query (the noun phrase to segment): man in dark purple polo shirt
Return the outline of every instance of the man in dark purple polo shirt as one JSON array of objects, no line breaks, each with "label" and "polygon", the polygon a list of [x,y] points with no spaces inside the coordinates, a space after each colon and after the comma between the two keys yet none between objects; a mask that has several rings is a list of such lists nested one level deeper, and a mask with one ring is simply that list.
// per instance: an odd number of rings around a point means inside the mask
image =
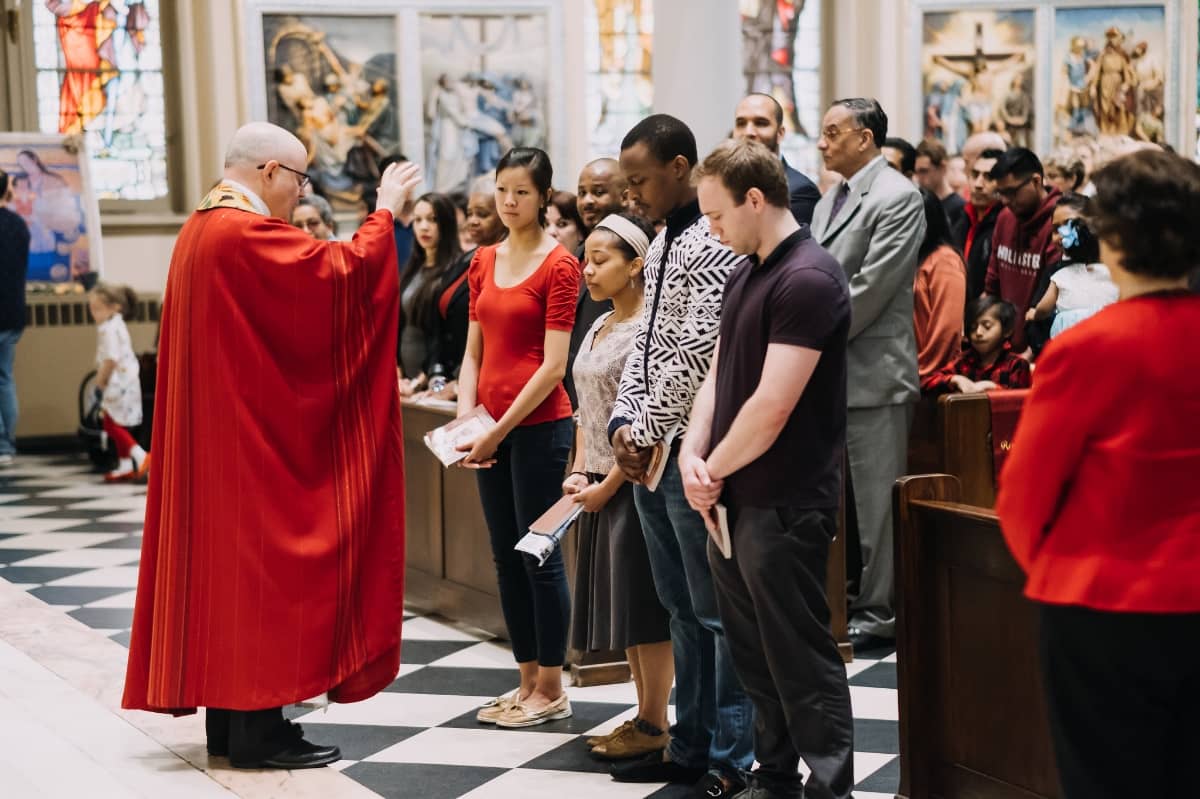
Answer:
[{"label": "man in dark purple polo shirt", "polygon": [[[708,548],[719,610],[738,675],[756,708],[755,755],[760,765],[748,783],[764,796],[845,799],[853,786],[853,725],[845,670],[830,629],[825,583],[829,545],[836,531],[847,415],[847,338],[850,325],[850,297],[844,270],[789,212],[786,178],[778,159],[756,142],[728,141],[711,153],[697,171],[699,202],[715,236],[749,261],[736,268],[725,287],[717,352],[695,403],[679,461],[688,503],[717,530],[723,508],[733,549],[729,559],[711,541]],[[802,758],[812,771],[807,785],[803,785],[797,767]]]}]

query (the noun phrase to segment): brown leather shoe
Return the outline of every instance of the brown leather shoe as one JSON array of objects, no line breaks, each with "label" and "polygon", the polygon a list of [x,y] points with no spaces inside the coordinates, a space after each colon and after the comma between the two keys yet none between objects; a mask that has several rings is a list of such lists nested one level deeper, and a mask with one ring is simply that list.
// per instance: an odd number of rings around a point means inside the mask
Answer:
[{"label": "brown leather shoe", "polygon": [[626,731],[634,726],[635,719],[630,719],[623,723],[611,732],[605,735],[589,737],[586,741],[587,747],[594,747],[621,735]]},{"label": "brown leather shoe", "polygon": [[634,724],[623,734],[600,743],[592,748],[591,754],[598,759],[607,761],[624,760],[640,757],[650,753],[664,750],[669,742],[669,734],[664,731],[657,735],[653,735],[645,731],[641,726]]}]

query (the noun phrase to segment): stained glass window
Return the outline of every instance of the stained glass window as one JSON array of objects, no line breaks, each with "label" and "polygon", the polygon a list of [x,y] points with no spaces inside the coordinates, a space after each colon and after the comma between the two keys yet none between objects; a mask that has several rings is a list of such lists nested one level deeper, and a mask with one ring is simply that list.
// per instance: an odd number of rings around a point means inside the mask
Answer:
[{"label": "stained glass window", "polygon": [[159,0],[37,0],[34,5],[33,27],[37,76],[37,107],[39,126],[43,132],[84,135],[88,146],[92,187],[101,199],[151,200],[167,196],[165,109]]},{"label": "stained glass window", "polygon": [[792,166],[815,178],[819,173],[819,160],[815,145],[822,115],[820,74],[821,48],[820,0],[740,0],[739,7],[742,23],[745,93],[760,92],[774,96],[784,108],[787,133],[780,150]]},{"label": "stained glass window", "polygon": [[653,100],[651,65],[653,37],[653,0],[593,0],[587,4],[584,32],[586,43],[585,64],[588,75],[586,104],[589,135],[589,157],[617,156],[622,137],[638,121],[650,113]]}]

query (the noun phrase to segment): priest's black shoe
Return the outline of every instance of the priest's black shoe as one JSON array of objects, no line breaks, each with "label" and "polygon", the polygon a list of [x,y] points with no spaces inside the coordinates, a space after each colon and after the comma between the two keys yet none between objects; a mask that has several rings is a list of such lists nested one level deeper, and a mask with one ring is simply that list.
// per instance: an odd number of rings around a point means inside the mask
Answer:
[{"label": "priest's black shoe", "polygon": [[869,652],[895,650],[895,638],[887,638],[866,632],[856,627],[849,627],[848,634],[854,655],[862,655]]},{"label": "priest's black shoe", "polygon": [[687,784],[692,784],[705,775],[707,769],[686,767],[669,760],[664,760],[664,753],[656,750],[642,757],[616,763],[609,770],[614,781],[635,783],[652,782],[665,782]]},{"label": "priest's black shoe", "polygon": [[290,770],[322,767],[336,762],[341,759],[340,749],[336,746],[323,746],[300,739],[283,750],[271,756],[255,761],[241,761],[231,758],[231,765],[236,768],[245,769],[285,769]]}]

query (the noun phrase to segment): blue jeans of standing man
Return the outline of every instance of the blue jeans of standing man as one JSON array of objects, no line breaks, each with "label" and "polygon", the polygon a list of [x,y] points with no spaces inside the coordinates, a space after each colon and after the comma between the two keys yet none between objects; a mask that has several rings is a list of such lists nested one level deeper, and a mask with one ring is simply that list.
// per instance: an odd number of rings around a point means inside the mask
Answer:
[{"label": "blue jeans of standing man", "polygon": [[749,771],[753,762],[754,709],[736,674],[718,612],[713,580],[706,554],[708,535],[703,519],[686,503],[676,452],[672,453],[657,490],[653,493],[640,486],[635,487],[635,502],[644,533],[656,590],[662,604],[669,613],[676,678],[676,722],[670,729],[669,757],[675,762],[689,768],[705,768],[739,780],[741,771]]},{"label": "blue jeans of standing man", "polygon": [[12,455],[16,454],[15,433],[18,416],[17,394],[13,377],[13,367],[16,345],[22,333],[21,329],[0,331],[0,455]]}]

